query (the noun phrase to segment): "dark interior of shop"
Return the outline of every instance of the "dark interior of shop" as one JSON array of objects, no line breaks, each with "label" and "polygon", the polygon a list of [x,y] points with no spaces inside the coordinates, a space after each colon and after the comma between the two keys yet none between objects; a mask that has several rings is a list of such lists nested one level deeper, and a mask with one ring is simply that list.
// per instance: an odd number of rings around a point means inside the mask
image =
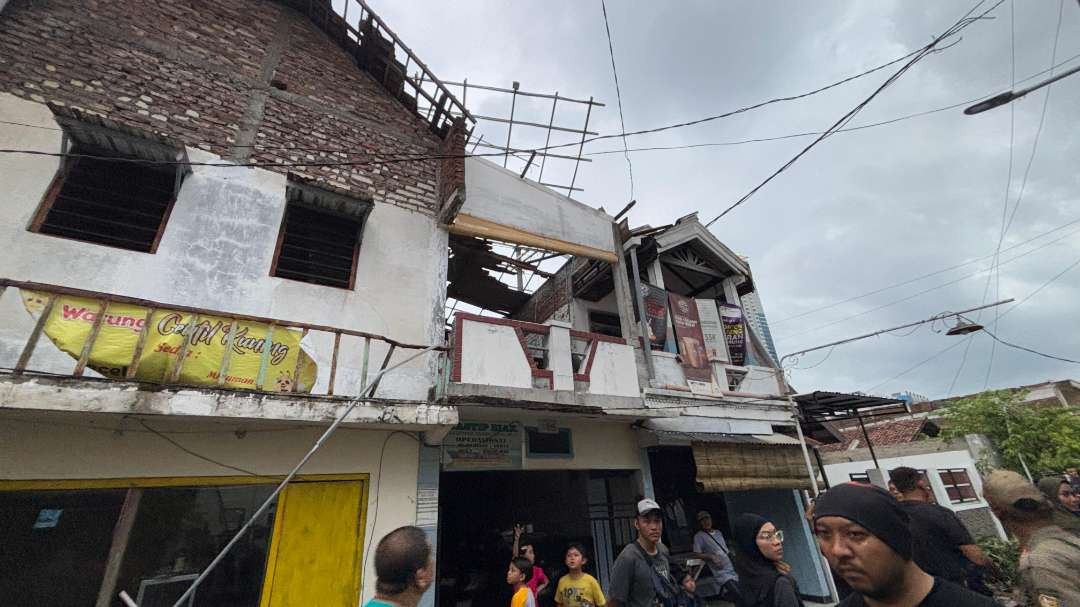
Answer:
[{"label": "dark interior of shop", "polygon": [[[511,590],[504,580],[512,552],[514,524],[525,526],[522,543],[529,542],[535,547],[536,561],[552,582],[538,598],[538,605],[551,607],[558,578],[565,573],[564,555],[569,542],[583,543],[590,555],[585,571],[597,576],[595,534],[599,530],[616,543],[628,542],[625,491],[621,490],[613,499],[612,486],[629,487],[629,473],[594,471],[491,471],[487,472],[443,472],[440,482],[440,531],[438,546],[438,583],[437,602],[440,607],[504,607],[510,602]],[[618,533],[607,533],[616,526],[622,530]]]},{"label": "dark interior of shop", "polygon": [[694,534],[699,530],[695,519],[697,511],[704,510],[710,512],[715,528],[721,531],[726,538],[731,538],[731,529],[725,501],[722,493],[699,493],[695,478],[695,466],[691,449],[687,447],[654,447],[649,449],[649,457],[657,500],[665,509],[664,541],[674,555],[691,552]]}]

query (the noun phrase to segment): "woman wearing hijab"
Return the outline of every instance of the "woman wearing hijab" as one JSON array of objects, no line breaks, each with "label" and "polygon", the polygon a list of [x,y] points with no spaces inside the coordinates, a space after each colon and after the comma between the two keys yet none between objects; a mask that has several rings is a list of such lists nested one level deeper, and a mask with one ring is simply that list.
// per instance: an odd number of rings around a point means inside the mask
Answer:
[{"label": "woman wearing hijab", "polygon": [[733,535],[737,549],[734,562],[735,568],[740,580],[741,600],[737,607],[798,607],[802,605],[795,580],[789,575],[790,566],[783,562],[783,535],[772,522],[756,514],[744,513],[735,520]]},{"label": "woman wearing hijab", "polygon": [[1053,523],[1061,528],[1076,534],[1080,534],[1080,498],[1071,485],[1063,476],[1048,476],[1041,479],[1038,484],[1040,491],[1048,497],[1054,508],[1053,515]]}]

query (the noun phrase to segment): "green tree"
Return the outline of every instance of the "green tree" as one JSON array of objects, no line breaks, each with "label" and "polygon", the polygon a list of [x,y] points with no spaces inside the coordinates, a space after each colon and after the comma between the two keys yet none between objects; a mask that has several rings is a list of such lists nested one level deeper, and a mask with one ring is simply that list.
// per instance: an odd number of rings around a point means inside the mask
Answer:
[{"label": "green tree", "polygon": [[982,434],[988,437],[1003,459],[1004,467],[1023,473],[1020,457],[1026,462],[1032,474],[1037,476],[1052,473],[1060,473],[1063,469],[1080,464],[1080,417],[1075,409],[1065,406],[1032,405],[1024,403],[1025,392],[1009,390],[989,391],[949,404],[942,410],[944,439],[971,434]]}]

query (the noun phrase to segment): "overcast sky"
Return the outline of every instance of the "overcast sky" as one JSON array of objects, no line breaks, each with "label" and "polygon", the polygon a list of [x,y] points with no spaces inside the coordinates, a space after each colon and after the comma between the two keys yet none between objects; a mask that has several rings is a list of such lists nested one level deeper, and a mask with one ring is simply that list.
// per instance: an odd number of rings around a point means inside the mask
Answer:
[{"label": "overcast sky", "polygon": [[[994,253],[1007,189],[1011,113],[1015,111],[1014,164],[1009,213],[1023,182],[1045,98],[1041,91],[1009,106],[970,118],[957,109],[831,137],[712,228],[722,241],[749,260],[780,354],[982,303],[988,259],[824,310],[817,308]],[[898,57],[929,42],[971,7],[972,2],[631,2],[611,0],[607,3],[628,131],[691,120],[767,99],[809,91]],[[441,79],[499,86],[520,82],[522,90],[601,100],[589,128],[603,134],[619,133],[618,108],[600,1],[371,1],[372,6]],[[795,388],[888,393],[907,389],[934,398],[979,391],[985,386],[993,341],[983,333],[968,341],[923,329],[868,340],[804,356],[790,375]],[[695,211],[705,223],[810,143],[801,138],[753,144],[631,153],[637,205],[630,213],[631,224],[663,225]],[[1011,88],[1010,3],[1005,2],[986,20],[968,27],[958,45],[924,59],[860,113],[853,126],[946,106]],[[1002,247],[1006,249],[1080,218],[1080,74],[1054,85],[1024,195]],[[824,93],[703,125],[628,138],[630,148],[724,142],[824,129],[870,94],[894,69],[887,69]],[[1067,358],[1080,359],[1080,267],[1076,267],[1001,320],[995,334],[1008,341]],[[1000,272],[1000,297],[1021,300],[1080,258],[1079,222],[1004,252]],[[1020,79],[1049,68],[1060,6],[1056,0],[1015,3],[1015,73]],[[621,153],[597,155],[579,171],[577,199],[614,213],[631,198],[626,160]],[[988,387],[1005,387],[1080,376],[1079,367],[997,345]],[[1080,5],[1065,0],[1056,62],[1080,55]],[[469,92],[468,105],[473,112],[507,116],[507,100]],[[520,102],[519,118],[546,120],[551,105]],[[552,165],[543,179],[567,183],[570,167]],[[586,144],[586,153],[620,149],[620,139]],[[555,121],[580,126],[583,116],[566,108]],[[951,346],[955,347],[902,375],[908,369]],[[957,283],[913,297],[916,293],[952,281]],[[491,138],[506,134],[482,125]],[[993,322],[993,310],[980,319]]]}]

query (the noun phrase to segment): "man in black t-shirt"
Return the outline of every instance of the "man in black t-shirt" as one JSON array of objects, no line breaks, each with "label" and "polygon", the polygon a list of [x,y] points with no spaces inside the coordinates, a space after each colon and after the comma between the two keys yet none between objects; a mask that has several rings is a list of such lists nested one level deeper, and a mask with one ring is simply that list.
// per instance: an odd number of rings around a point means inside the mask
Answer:
[{"label": "man in black t-shirt", "polygon": [[914,542],[913,549],[914,560],[926,573],[965,586],[974,567],[986,567],[988,562],[968,531],[953,511],[930,502],[931,490],[925,478],[915,469],[908,467],[900,467],[890,471],[890,481],[901,495],[901,505],[911,519],[910,527]]},{"label": "man in black t-shirt", "polygon": [[849,584],[854,592],[840,603],[840,607],[899,605],[915,607],[994,607],[995,603],[990,599],[942,579],[933,577],[921,569],[912,558],[912,538],[907,515],[895,498],[882,489],[867,485],[848,483],[830,489],[816,500],[814,512],[814,529],[821,551],[828,561],[832,570]]}]

